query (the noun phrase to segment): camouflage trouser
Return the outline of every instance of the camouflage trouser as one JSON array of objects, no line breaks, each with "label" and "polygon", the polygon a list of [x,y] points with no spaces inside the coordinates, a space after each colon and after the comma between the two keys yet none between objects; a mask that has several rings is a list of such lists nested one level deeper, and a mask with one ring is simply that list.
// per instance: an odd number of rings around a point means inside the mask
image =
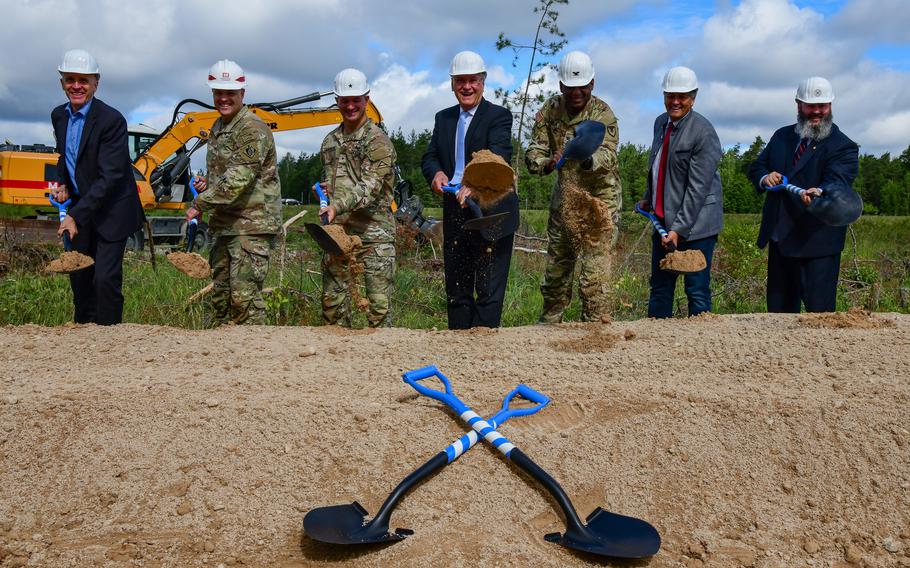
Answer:
[{"label": "camouflage trouser", "polygon": [[273,235],[242,235],[238,236],[219,236],[215,238],[210,255],[213,283],[211,302],[214,314],[211,322],[215,325],[228,322],[239,324],[266,324],[266,305],[261,292],[268,269],[270,250],[274,239]]},{"label": "camouflage trouser", "polygon": [[581,302],[581,321],[599,321],[601,317],[609,315],[609,287],[611,268],[611,253],[618,237],[618,215],[613,214],[614,228],[609,242],[592,246],[582,243],[580,251],[576,251],[575,247],[562,219],[560,210],[551,208],[547,230],[549,242],[547,250],[547,261],[541,291],[543,298],[543,308],[539,323],[557,323],[562,321],[563,314],[571,299],[576,262],[579,264],[579,294]]},{"label": "camouflage trouser", "polygon": [[[395,249],[393,243],[374,243],[365,245],[356,252],[356,262],[363,264],[363,276],[366,292],[366,299],[369,303],[367,318],[370,327],[390,327],[392,319],[391,300],[396,265],[395,260]],[[326,253],[323,258],[323,293],[322,297],[323,319],[326,325],[340,324],[350,328],[352,324],[352,312],[350,286],[358,286],[356,273],[352,283],[349,267],[349,261]]]}]

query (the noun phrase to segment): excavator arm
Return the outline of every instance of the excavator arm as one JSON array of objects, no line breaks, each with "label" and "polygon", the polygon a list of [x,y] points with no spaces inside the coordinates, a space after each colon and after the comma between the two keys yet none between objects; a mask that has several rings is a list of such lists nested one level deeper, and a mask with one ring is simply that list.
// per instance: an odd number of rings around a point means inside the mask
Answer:
[{"label": "excavator arm", "polygon": [[[189,99],[177,105],[172,124],[133,162],[143,208],[182,209],[188,199],[168,200],[172,185],[188,168],[191,154],[208,142],[210,130],[219,114],[216,110],[192,111],[180,115],[179,109],[186,103],[193,103],[200,106],[212,108],[205,103]],[[317,92],[293,99],[274,103],[260,103],[248,105],[251,111],[262,119],[275,132],[341,124],[343,119],[336,106],[321,107],[293,108],[303,103],[316,101],[329,94]],[[368,117],[378,124],[382,122],[381,114],[373,102],[369,101],[366,111]],[[192,144],[187,152],[182,150],[188,143]]]}]

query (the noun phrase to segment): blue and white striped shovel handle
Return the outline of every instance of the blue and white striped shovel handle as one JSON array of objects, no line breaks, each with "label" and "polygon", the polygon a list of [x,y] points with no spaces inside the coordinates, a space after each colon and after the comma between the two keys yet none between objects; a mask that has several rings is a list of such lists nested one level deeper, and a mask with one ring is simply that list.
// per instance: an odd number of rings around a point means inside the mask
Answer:
[{"label": "blue and white striped shovel handle", "polygon": [[767,191],[787,191],[801,197],[806,190],[795,185],[791,184],[786,176],[782,176],[781,183],[771,187],[766,188]]},{"label": "blue and white striped shovel handle", "polygon": [[668,236],[667,232],[661,224],[657,217],[652,213],[641,209],[639,205],[635,205],[635,212],[640,214],[644,216],[649,219],[657,232],[664,238]]},{"label": "blue and white striped shovel handle", "polygon": [[[507,457],[515,446],[495,430],[496,426],[515,416],[523,416],[535,413],[551,402],[549,398],[525,385],[520,385],[506,396],[501,410],[488,421],[483,419],[460,400],[452,391],[450,381],[434,366],[429,366],[404,373],[402,379],[421,394],[444,403],[458,413],[461,418],[471,426],[473,430],[446,448],[449,464],[483,437]],[[533,407],[510,409],[510,403],[517,395],[534,403]],[[444,391],[433,389],[418,382],[431,377],[439,378],[444,387]]]}]

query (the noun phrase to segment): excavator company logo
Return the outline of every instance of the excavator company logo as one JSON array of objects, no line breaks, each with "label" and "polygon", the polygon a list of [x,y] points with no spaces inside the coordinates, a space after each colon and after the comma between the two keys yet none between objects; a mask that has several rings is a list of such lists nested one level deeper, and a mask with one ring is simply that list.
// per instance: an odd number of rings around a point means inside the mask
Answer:
[{"label": "excavator company logo", "polygon": [[268,122],[267,124],[271,130],[277,130],[278,128],[278,124],[275,122]]},{"label": "excavator company logo", "polygon": [[47,189],[49,190],[53,190],[58,189],[59,185],[59,183],[58,182],[48,181],[47,185]]}]

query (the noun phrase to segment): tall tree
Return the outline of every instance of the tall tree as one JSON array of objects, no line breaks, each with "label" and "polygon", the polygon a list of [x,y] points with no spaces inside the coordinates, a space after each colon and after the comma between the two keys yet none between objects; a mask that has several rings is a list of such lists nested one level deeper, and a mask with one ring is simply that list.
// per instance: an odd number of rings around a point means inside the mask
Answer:
[{"label": "tall tree", "polygon": [[500,99],[505,107],[513,110],[519,106],[517,135],[518,151],[513,154],[513,167],[517,170],[522,160],[522,146],[529,102],[540,104],[545,100],[547,93],[540,92],[534,96],[529,95],[531,86],[543,84],[544,78],[542,73],[535,79],[532,74],[550,64],[547,58],[556,54],[568,43],[558,26],[559,13],[555,5],[567,5],[570,0],[538,0],[538,5],[532,10],[536,14],[540,14],[533,41],[528,44],[517,43],[501,32],[496,42],[496,50],[511,49],[513,53],[513,67],[517,67],[521,55],[526,51],[530,51],[531,55],[524,87],[519,87],[513,91],[502,89],[496,89],[495,96]]}]

